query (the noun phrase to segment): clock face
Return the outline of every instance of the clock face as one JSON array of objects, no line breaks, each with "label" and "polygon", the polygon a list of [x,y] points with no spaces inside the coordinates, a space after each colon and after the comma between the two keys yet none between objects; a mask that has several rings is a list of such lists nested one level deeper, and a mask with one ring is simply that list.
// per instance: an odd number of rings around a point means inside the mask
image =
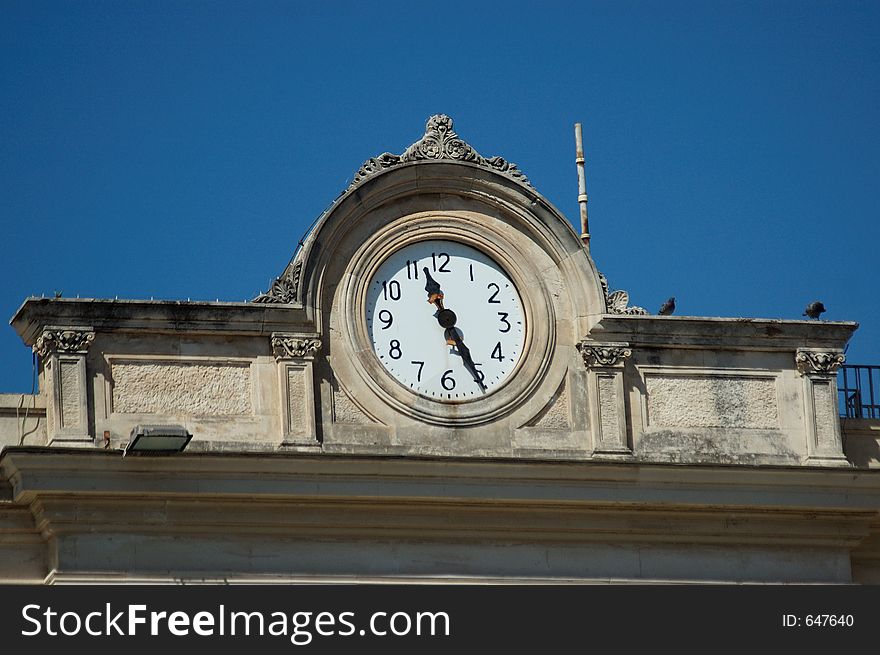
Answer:
[{"label": "clock face", "polygon": [[[408,245],[397,251],[381,265],[369,283],[366,308],[366,323],[375,354],[391,376],[408,389],[423,396],[445,402],[465,401],[489,394],[504,383],[516,366],[524,348],[525,322],[521,299],[512,281],[494,261],[477,249],[453,241],[433,240]],[[437,302],[428,301],[431,293]]]}]

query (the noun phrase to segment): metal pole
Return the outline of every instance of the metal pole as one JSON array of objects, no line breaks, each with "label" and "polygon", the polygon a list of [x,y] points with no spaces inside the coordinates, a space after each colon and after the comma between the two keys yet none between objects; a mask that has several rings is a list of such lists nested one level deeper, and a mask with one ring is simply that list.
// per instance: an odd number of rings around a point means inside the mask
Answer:
[{"label": "metal pole", "polygon": [[581,123],[575,123],[576,152],[576,160],[578,179],[578,201],[580,209],[581,229],[581,239],[586,249],[589,250],[590,244],[590,239],[587,206],[588,198],[586,193],[585,172],[585,163],[583,147],[582,128]]}]

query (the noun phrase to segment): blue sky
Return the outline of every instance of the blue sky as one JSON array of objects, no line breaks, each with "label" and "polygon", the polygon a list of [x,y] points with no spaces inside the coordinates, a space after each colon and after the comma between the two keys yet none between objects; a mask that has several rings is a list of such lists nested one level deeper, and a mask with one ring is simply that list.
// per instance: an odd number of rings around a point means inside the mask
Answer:
[{"label": "blue sky", "polygon": [[[308,225],[333,201],[365,159],[386,151],[399,153],[422,135],[426,117],[440,112],[453,116],[456,131],[485,156],[499,155],[518,164],[539,191],[570,218],[578,222],[573,123],[584,123],[593,256],[612,284],[653,313],[669,295],[676,295],[679,315],[799,318],[808,301],[824,300],[828,319],[861,322],[847,354],[851,363],[880,363],[878,188],[880,184],[880,3],[840,2],[339,2],[125,2],[4,0],[0,10],[0,314],[9,319],[28,295],[213,300],[250,300],[281,272]],[[27,392],[31,386],[31,355],[10,326],[0,329],[0,392]]]}]

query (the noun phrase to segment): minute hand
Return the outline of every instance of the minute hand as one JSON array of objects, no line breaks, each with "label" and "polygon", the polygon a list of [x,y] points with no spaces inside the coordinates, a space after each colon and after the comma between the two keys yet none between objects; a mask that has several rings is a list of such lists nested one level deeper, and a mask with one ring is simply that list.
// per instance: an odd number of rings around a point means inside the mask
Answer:
[{"label": "minute hand", "polygon": [[466,367],[472,375],[475,381],[484,391],[486,387],[480,379],[476,366],[473,361],[469,349],[465,344],[454,327],[447,330],[457,349]]}]

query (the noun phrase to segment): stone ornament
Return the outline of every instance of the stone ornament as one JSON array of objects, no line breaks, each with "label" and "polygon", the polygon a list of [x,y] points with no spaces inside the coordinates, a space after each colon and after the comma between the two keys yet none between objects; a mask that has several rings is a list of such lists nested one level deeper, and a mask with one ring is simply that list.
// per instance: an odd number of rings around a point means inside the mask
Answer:
[{"label": "stone ornament", "polygon": [[44,330],[33,346],[33,351],[41,357],[56,353],[69,354],[86,352],[94,339],[95,335],[94,331],[86,328],[49,328]]},{"label": "stone ornament", "polygon": [[630,315],[646,315],[649,313],[644,308],[636,306],[628,306],[629,300],[629,296],[627,292],[623,290],[617,290],[613,292],[609,292],[609,286],[606,277],[600,272],[599,277],[606,303],[606,311],[611,314]]},{"label": "stone ornament", "polygon": [[300,261],[274,281],[269,290],[253,299],[252,302],[259,303],[293,303],[298,301],[298,291],[302,268],[302,262]]},{"label": "stone ornament", "polygon": [[843,353],[834,351],[828,352],[822,352],[806,350],[798,350],[795,358],[798,371],[803,375],[810,374],[817,374],[830,375],[835,374],[838,368],[845,363],[845,356]]},{"label": "stone ornament", "polygon": [[365,162],[357,172],[348,189],[352,189],[366,179],[384,170],[410,162],[424,160],[453,160],[469,162],[506,175],[531,188],[531,183],[517,166],[500,157],[484,158],[453,131],[453,120],[448,116],[440,114],[429,117],[427,122],[425,134],[420,140],[413,144],[401,155],[384,153]]},{"label": "stone ornament", "polygon": [[617,343],[611,344],[602,344],[586,341],[582,341],[576,345],[583,358],[584,363],[587,368],[592,368],[596,366],[609,367],[613,367],[622,365],[625,359],[629,358],[633,353],[628,344]]},{"label": "stone ornament", "polygon": [[314,357],[321,347],[321,340],[314,338],[291,337],[278,335],[273,335],[271,341],[273,352],[276,359],[305,358]]}]

